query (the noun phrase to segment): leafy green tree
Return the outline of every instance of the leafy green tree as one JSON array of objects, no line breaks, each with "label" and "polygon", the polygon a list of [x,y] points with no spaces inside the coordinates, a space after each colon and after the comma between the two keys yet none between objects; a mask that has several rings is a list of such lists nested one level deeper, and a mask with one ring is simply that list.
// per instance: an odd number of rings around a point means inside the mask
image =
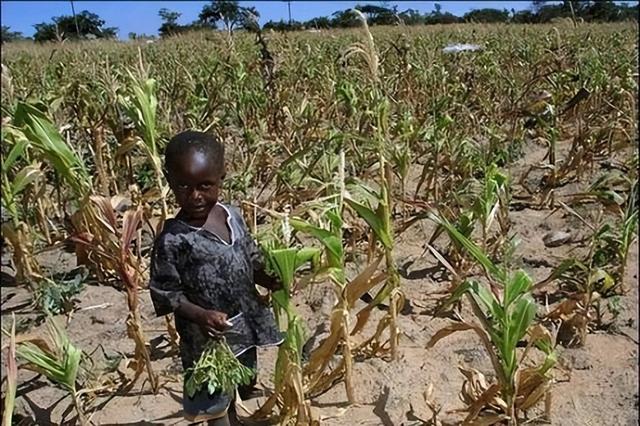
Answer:
[{"label": "leafy green tree", "polygon": [[416,25],[424,23],[425,19],[423,15],[418,11],[413,9],[408,9],[398,14],[399,18],[403,21],[405,25]]},{"label": "leafy green tree", "polygon": [[437,24],[452,24],[462,22],[461,18],[458,17],[449,12],[442,13],[442,7],[439,3],[435,3],[434,6],[435,10],[428,14],[424,18],[424,23],[428,25]]},{"label": "leafy green tree", "polygon": [[277,21],[273,21],[269,20],[262,28],[266,30],[271,29],[275,31],[281,31],[279,32],[290,31],[296,31],[304,29],[304,24],[300,22],[296,21],[285,22],[284,20]]},{"label": "leafy green tree", "polygon": [[304,23],[304,27],[307,28],[324,29],[330,29],[332,24],[331,21],[328,17],[317,17],[305,22]]},{"label": "leafy green tree", "polygon": [[349,9],[347,10],[337,11],[332,14],[333,18],[331,21],[331,28],[347,28],[356,27],[360,25],[359,21],[355,14]]},{"label": "leafy green tree", "polygon": [[165,8],[161,8],[158,13],[162,21],[162,23],[158,31],[161,37],[164,37],[176,34],[181,32],[181,27],[177,22],[182,13],[171,11]]},{"label": "leafy green tree", "polygon": [[473,10],[465,14],[463,18],[466,22],[493,23],[507,22],[509,19],[509,12],[505,9],[501,11],[501,10],[489,8],[479,9]]},{"label": "leafy green tree", "polygon": [[6,42],[18,41],[19,40],[24,40],[25,38],[21,32],[17,32],[11,31],[10,27],[2,25],[1,28],[1,35],[0,40],[3,45]]},{"label": "leafy green tree", "polygon": [[622,21],[625,20],[634,20],[639,21],[639,5],[637,4],[631,7],[627,4],[622,3],[618,9],[619,11],[618,20]]},{"label": "leafy green tree", "polygon": [[177,22],[181,15],[181,13],[172,11],[165,8],[159,10],[158,14],[162,20],[162,24],[158,30],[160,37],[166,37],[191,31],[205,28],[214,29],[216,28],[215,23],[211,23],[205,27],[202,22],[198,20],[186,25],[181,25]]},{"label": "leafy green tree", "polygon": [[530,24],[536,22],[536,17],[535,13],[530,10],[523,10],[517,12],[513,11],[511,21],[512,23],[525,24]]},{"label": "leafy green tree", "polygon": [[389,25],[394,24],[397,20],[395,16],[397,12],[395,6],[392,10],[387,7],[377,6],[368,4],[363,6],[359,5],[356,5],[355,8],[363,13],[367,19],[368,23],[371,25]]},{"label": "leafy green tree", "polygon": [[118,30],[116,27],[103,27],[105,23],[97,14],[84,10],[74,17],[69,15],[61,16],[52,18],[53,23],[42,23],[34,25],[36,32],[33,39],[40,42],[61,39],[103,38],[115,38]]},{"label": "leafy green tree", "polygon": [[221,22],[228,33],[231,34],[233,30],[238,28],[253,29],[259,16],[259,12],[253,7],[243,7],[238,4],[238,1],[232,0],[214,0],[209,4],[204,6],[199,15],[199,21],[205,26],[214,26],[217,22]]},{"label": "leafy green tree", "polygon": [[619,20],[620,9],[614,2],[609,0],[605,1],[596,1],[585,7],[582,11],[583,19],[590,21],[611,22]]}]

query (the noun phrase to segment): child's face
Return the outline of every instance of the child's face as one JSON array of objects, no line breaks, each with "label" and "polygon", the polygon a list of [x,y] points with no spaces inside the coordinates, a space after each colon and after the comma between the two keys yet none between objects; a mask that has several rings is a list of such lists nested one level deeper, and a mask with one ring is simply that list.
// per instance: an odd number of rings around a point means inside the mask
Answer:
[{"label": "child's face", "polygon": [[193,149],[184,154],[168,172],[168,180],[171,188],[176,196],[176,200],[187,220],[192,221],[206,220],[209,213],[217,202],[221,185],[225,174],[224,165],[215,164],[206,154]]}]

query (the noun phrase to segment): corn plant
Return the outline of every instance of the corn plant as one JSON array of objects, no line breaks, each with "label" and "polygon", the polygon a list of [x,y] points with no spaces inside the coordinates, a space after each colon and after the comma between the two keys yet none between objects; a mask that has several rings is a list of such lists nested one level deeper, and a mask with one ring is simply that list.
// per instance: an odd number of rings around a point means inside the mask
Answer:
[{"label": "corn plant", "polygon": [[[330,318],[330,335],[321,342],[309,355],[309,362],[304,366],[303,371],[305,378],[305,394],[312,397],[325,391],[344,375],[347,396],[350,401],[354,401],[355,397],[352,386],[352,351],[358,352],[361,348],[352,348],[350,341],[349,322],[349,310],[360,297],[386,278],[386,273],[376,272],[383,257],[379,257],[373,261],[355,277],[351,281],[347,279],[344,268],[344,248],[340,236],[343,223],[342,218],[338,212],[336,204],[331,202],[322,209],[319,216],[328,218],[327,228],[314,225],[307,221],[295,217],[290,219],[291,227],[300,233],[314,237],[322,244],[325,259],[318,274],[326,274],[334,285],[337,300]],[[327,371],[330,359],[339,349],[342,354],[342,359],[339,365],[331,371]]]},{"label": "corn plant", "polygon": [[[488,233],[495,218],[498,213],[508,209],[509,200],[508,197],[508,181],[506,175],[500,172],[493,163],[486,170],[480,193],[473,206],[473,210],[481,225],[482,237],[482,246],[484,251],[488,251]],[[503,214],[501,224],[504,228],[504,223],[505,219]]]},{"label": "corn plant", "polygon": [[[335,336],[332,329],[332,336],[335,340],[333,350],[337,348],[338,342],[342,343],[342,352],[343,358],[346,390],[349,401],[354,402],[355,398],[352,382],[352,350],[349,337],[349,308],[345,295],[346,280],[344,266],[344,248],[342,244],[342,231],[343,223],[341,213],[341,203],[330,203],[322,213],[328,220],[328,229],[317,226],[298,218],[290,218],[290,224],[294,230],[313,236],[323,246],[326,257],[326,266],[329,278],[334,285],[337,301],[332,314],[332,323],[335,323]],[[328,358],[317,359],[312,353],[307,369],[311,370],[315,366],[317,371],[310,373],[316,376],[309,379],[311,383],[320,379],[321,374],[328,362]]]},{"label": "corn plant", "polygon": [[556,268],[549,277],[535,286],[539,288],[556,279],[568,290],[570,296],[558,304],[545,318],[549,321],[561,321],[558,337],[558,341],[567,347],[582,346],[586,343],[588,331],[595,319],[597,326],[602,326],[602,314],[601,309],[602,299],[614,296],[618,290],[624,291],[624,275],[629,247],[635,238],[635,229],[637,229],[636,190],[635,186],[628,199],[624,215],[617,224],[605,220],[602,209],[598,213],[598,217],[595,224],[589,223],[574,210],[563,204],[563,207],[583,221],[592,231],[589,241],[589,249],[583,257],[567,259]]},{"label": "corn plant", "polygon": [[135,344],[135,376],[130,385],[131,387],[146,368],[150,384],[155,393],[158,389],[157,377],[153,370],[148,345],[141,324],[138,306],[138,294],[142,277],[140,261],[130,250],[143,216],[142,208],[125,211],[120,226],[111,199],[98,196],[92,196],[91,201],[96,207],[92,212],[95,216],[98,227],[94,229],[92,234],[83,233],[72,238],[75,243],[88,249],[91,253],[99,258],[99,262],[105,270],[114,272],[124,285],[126,293],[126,300],[129,313],[126,321],[127,333],[133,340]]},{"label": "corn plant", "polygon": [[126,212],[123,219],[122,229],[118,227],[115,210],[109,198],[92,196],[92,180],[82,161],[62,139],[61,135],[44,114],[29,104],[19,103],[14,118],[35,150],[47,160],[69,185],[81,208],[74,217],[76,232],[70,239],[76,243],[77,253],[81,256],[81,260],[87,262],[97,276],[103,279],[110,273],[114,273],[123,281],[127,294],[127,305],[129,309],[127,328],[136,345],[136,379],[146,367],[152,389],[157,391],[157,380],[152,368],[146,341],[141,328],[137,302],[141,270],[138,260],[131,254],[130,247],[142,220],[142,209]]},{"label": "corn plant", "polygon": [[[378,227],[374,231],[379,236],[385,234],[384,254],[386,262],[387,274],[387,282],[374,299],[375,304],[381,303],[380,297],[387,295],[390,300],[389,314],[387,319],[390,332],[390,346],[392,359],[397,359],[397,348],[399,336],[399,329],[397,325],[397,315],[398,307],[402,305],[404,299],[400,286],[400,277],[393,256],[393,232],[392,215],[393,210],[392,197],[392,172],[386,156],[390,149],[386,146],[389,142],[389,101],[383,93],[380,83],[379,59],[374,40],[367,24],[366,18],[360,11],[353,9],[352,11],[362,23],[365,37],[365,42],[356,42],[345,51],[343,58],[345,61],[350,55],[360,54],[364,59],[368,67],[370,85],[370,95],[374,102],[371,113],[375,121],[374,146],[377,153],[379,172],[378,183],[380,187],[379,202],[379,210],[376,215],[370,208],[367,212],[361,204],[358,213],[363,215],[371,227]],[[362,315],[368,318],[368,313]]]},{"label": "corn plant", "polygon": [[[450,297],[449,303],[459,300],[463,295],[467,296],[479,325],[466,321],[455,323],[437,332],[428,343],[427,348],[432,347],[441,339],[457,331],[472,330],[477,333],[490,356],[493,367],[498,381],[490,386],[478,385],[486,382],[478,371],[463,370],[467,380],[463,386],[463,398],[469,405],[469,413],[465,421],[472,421],[480,414],[481,410],[489,407],[504,415],[496,421],[508,419],[511,424],[518,424],[518,412],[531,408],[549,391],[551,380],[549,373],[556,360],[553,350],[551,334],[543,328],[533,324],[537,309],[531,293],[532,281],[526,273],[520,270],[512,273],[494,264],[478,246],[460,233],[447,221],[434,215],[430,218],[445,228],[451,238],[459,242],[485,271],[488,279],[495,282],[501,291],[495,292],[475,279],[466,279]],[[546,356],[542,365],[536,368],[524,368],[523,362],[532,344],[542,350]],[[528,334],[529,340],[524,354],[518,359],[517,345]]]},{"label": "corn plant", "polygon": [[85,414],[77,385],[78,377],[82,355],[82,351],[75,346],[69,339],[65,331],[54,319],[50,318],[47,323],[48,331],[48,341],[39,340],[27,341],[22,342],[17,346],[16,351],[18,358],[26,362],[20,367],[32,370],[43,375],[56,385],[68,392],[71,397],[81,425],[91,424]]},{"label": "corn plant", "polygon": [[[345,201],[350,208],[367,223],[374,237],[370,243],[374,245],[377,240],[381,243],[384,256],[387,260],[386,283],[377,293],[369,304],[357,313],[357,321],[351,332],[352,335],[360,332],[368,320],[373,309],[389,297],[392,301],[392,306],[389,314],[384,321],[390,328],[390,335],[389,340],[391,353],[394,357],[397,350],[398,329],[395,325],[395,317],[398,308],[397,299],[393,297],[399,286],[399,275],[392,257],[393,243],[393,230],[391,226],[390,213],[387,203],[386,193],[383,186],[378,193],[359,183],[357,190],[365,194],[362,200],[358,201],[348,192]],[[374,335],[359,347],[363,349],[373,344],[374,353],[383,346],[376,343],[383,329],[380,326]],[[354,185],[350,190],[356,190]],[[374,209],[373,203],[378,204]]]},{"label": "corn plant", "polygon": [[119,96],[119,101],[125,112],[133,123],[140,137],[142,143],[138,144],[143,147],[145,153],[152,165],[155,173],[157,188],[160,192],[161,210],[161,223],[157,225],[159,230],[168,215],[166,199],[169,192],[169,187],[163,179],[163,172],[159,146],[159,140],[156,121],[157,108],[158,102],[156,96],[156,83],[154,79],[144,77],[145,72],[142,63],[142,57],[140,52],[140,66],[142,75],[140,79],[136,79],[129,71],[129,91],[124,95]]},{"label": "corn plant", "polygon": [[11,218],[10,222],[2,225],[2,233],[9,241],[13,248],[13,259],[16,270],[16,277],[19,282],[32,280],[41,277],[41,271],[34,253],[33,241],[28,237],[33,232],[29,226],[21,217],[18,207],[19,196],[35,181],[44,177],[39,163],[34,162],[25,166],[13,175],[11,171],[25,157],[29,142],[24,133],[17,128],[8,125],[2,127],[3,141],[12,145],[6,157],[3,152],[1,169],[2,175],[2,203]]},{"label": "corn plant", "polygon": [[278,322],[286,324],[284,341],[279,347],[275,370],[275,392],[264,404],[256,416],[262,416],[277,403],[280,407],[280,412],[278,418],[279,424],[311,424],[311,410],[309,401],[305,395],[302,365],[302,348],[306,340],[306,335],[302,319],[295,311],[291,296],[295,286],[295,274],[300,268],[309,263],[313,265],[317,264],[320,258],[321,250],[317,248],[296,246],[291,239],[291,230],[287,211],[282,221],[282,237],[273,236],[269,239],[262,239],[261,246],[266,259],[267,269],[274,276],[279,278],[284,288],[273,293],[272,298],[274,310]]},{"label": "corn plant", "polygon": [[17,378],[16,347],[15,324],[15,314],[12,313],[12,324],[10,334],[10,340],[6,360],[6,380],[7,384],[4,398],[2,422],[2,426],[11,426],[17,387]]},{"label": "corn plant", "polygon": [[19,101],[13,119],[13,124],[23,132],[31,147],[41,155],[43,159],[50,163],[57,173],[61,175],[72,191],[80,206],[84,199],[92,190],[92,179],[83,161],[73,149],[63,139],[59,132],[45,114],[33,105]]}]

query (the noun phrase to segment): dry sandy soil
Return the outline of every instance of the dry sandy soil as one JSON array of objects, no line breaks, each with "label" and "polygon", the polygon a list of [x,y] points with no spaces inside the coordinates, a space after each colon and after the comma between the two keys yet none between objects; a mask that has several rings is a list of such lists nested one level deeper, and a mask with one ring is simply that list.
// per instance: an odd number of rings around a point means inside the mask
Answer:
[{"label": "dry sandy soil", "polygon": [[[437,330],[448,324],[450,319],[431,316],[437,300],[450,283],[438,280],[436,260],[425,251],[424,244],[431,234],[433,226],[425,221],[414,225],[396,240],[397,261],[403,272],[402,284],[408,303],[399,319],[402,334],[399,360],[394,363],[372,358],[355,363],[354,374],[357,404],[348,405],[342,382],[313,401],[313,406],[325,425],[419,425],[432,416],[422,396],[429,385],[434,387],[433,399],[443,406],[438,419],[445,424],[459,424],[464,415],[454,411],[465,407],[458,397],[463,377],[457,366],[469,366],[491,375],[491,364],[485,351],[474,333],[460,333],[449,336],[430,350],[424,347]],[[621,315],[616,319],[615,331],[595,331],[589,334],[584,348],[573,349],[557,348],[559,361],[552,392],[551,423],[559,425],[637,425],[638,414],[638,245],[635,241],[629,256],[625,282],[631,291],[621,298]],[[143,291],[140,297],[146,335],[152,341],[154,368],[161,376],[161,390],[154,396],[142,378],[127,394],[96,401],[102,407],[92,415],[92,422],[102,425],[172,425],[187,424],[182,420],[181,405],[182,384],[179,358],[169,355],[163,318],[155,318],[148,291]],[[132,355],[133,345],[125,333],[126,306],[124,294],[110,287],[90,285],[78,296],[78,305],[68,325],[69,336],[82,349],[91,353],[101,344],[108,354]],[[578,243],[570,243],[554,248],[544,247],[542,236],[550,230],[569,230],[576,239],[587,230],[570,216],[545,210],[513,208],[510,213],[514,232],[520,236],[522,243],[517,253],[521,267],[537,281],[546,277],[555,265],[575,251],[585,250]],[[65,393],[53,387],[43,378],[20,370],[16,413],[34,418],[37,425],[61,424],[61,419],[70,402],[68,398],[61,400]],[[320,285],[297,295],[298,309],[307,321],[310,334],[326,321],[334,300],[331,289]],[[45,255],[41,260],[53,272],[59,273],[73,268],[76,262],[72,255],[59,251]],[[275,350],[260,350],[259,357],[261,382],[268,388],[275,359]],[[3,301],[7,292],[17,293],[2,309],[5,327],[9,308],[18,305],[25,296],[21,288],[3,287]],[[540,161],[543,154],[536,145],[530,144],[526,157],[514,166],[514,175],[522,165]],[[551,286],[538,294],[543,311],[546,292],[552,308],[555,287]],[[382,313],[377,311],[362,334],[370,335]],[[534,419],[543,413],[540,408],[529,413],[529,418]],[[17,311],[17,317],[29,317],[28,313]],[[126,371],[125,361],[121,361],[119,369]],[[560,190],[570,192],[576,188],[567,187]]]}]

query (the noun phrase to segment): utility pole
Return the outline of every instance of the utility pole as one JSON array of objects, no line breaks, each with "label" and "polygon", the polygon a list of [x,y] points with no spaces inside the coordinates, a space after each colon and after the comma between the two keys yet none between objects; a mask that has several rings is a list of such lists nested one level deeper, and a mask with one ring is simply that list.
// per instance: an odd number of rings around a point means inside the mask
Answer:
[{"label": "utility pole", "polygon": [[287,1],[288,5],[288,12],[289,22],[289,26],[290,26],[292,22],[291,13],[291,0]]},{"label": "utility pole", "polygon": [[77,33],[77,37],[80,38],[80,33],[77,18],[75,12],[73,1],[74,0],[70,0],[72,11],[73,16],[76,30]]}]

